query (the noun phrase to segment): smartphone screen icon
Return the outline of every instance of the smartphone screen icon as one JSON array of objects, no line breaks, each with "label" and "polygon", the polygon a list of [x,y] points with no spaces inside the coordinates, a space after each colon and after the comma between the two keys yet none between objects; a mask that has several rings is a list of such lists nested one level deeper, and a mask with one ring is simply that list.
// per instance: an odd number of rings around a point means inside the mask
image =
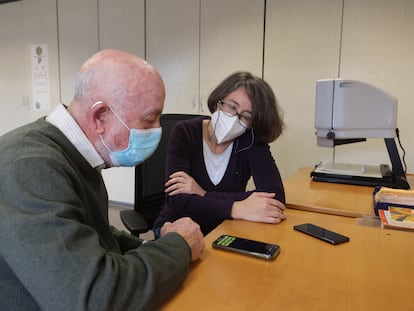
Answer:
[{"label": "smartphone screen icon", "polygon": [[320,239],[331,244],[337,245],[338,244],[350,241],[349,237],[340,234],[329,230],[309,223],[299,225],[295,225],[294,228],[296,230],[312,236],[316,238]]},{"label": "smartphone screen icon", "polygon": [[267,243],[248,239],[228,235],[222,235],[212,243],[213,248],[231,251],[234,252],[246,255],[260,258],[268,260],[272,260],[276,258],[280,252],[280,246],[276,244]]}]

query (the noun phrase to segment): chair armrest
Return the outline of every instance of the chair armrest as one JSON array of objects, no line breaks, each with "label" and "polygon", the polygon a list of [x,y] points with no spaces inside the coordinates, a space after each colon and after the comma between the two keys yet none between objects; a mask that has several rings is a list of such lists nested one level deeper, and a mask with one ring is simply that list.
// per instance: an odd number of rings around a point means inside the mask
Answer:
[{"label": "chair armrest", "polygon": [[120,211],[120,217],[122,222],[132,235],[137,236],[139,236],[139,234],[147,232],[149,230],[148,225],[144,218],[137,212],[134,210],[124,210]]}]

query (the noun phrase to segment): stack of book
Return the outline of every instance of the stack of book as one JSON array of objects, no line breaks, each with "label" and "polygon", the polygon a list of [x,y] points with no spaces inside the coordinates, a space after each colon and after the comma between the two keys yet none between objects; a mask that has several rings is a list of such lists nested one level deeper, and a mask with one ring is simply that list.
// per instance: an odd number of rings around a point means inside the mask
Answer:
[{"label": "stack of book", "polygon": [[406,230],[410,231],[414,231],[414,209],[401,207],[389,206],[388,210],[380,209],[379,214],[381,222],[383,228],[392,229]]},{"label": "stack of book", "polygon": [[379,216],[383,228],[392,229],[396,229],[414,231],[414,190],[403,190],[384,187],[379,187],[374,193],[374,209],[377,216]]}]

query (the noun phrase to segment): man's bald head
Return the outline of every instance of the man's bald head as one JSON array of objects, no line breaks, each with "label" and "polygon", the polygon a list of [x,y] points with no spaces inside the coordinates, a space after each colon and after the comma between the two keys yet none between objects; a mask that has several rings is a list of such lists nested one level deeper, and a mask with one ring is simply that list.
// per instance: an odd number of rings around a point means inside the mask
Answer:
[{"label": "man's bald head", "polygon": [[124,51],[118,50],[104,50],[95,54],[82,65],[76,79],[74,99],[68,109],[69,113],[73,116],[87,137],[99,152],[109,167],[108,153],[102,145],[102,140],[106,141],[112,150],[122,150],[128,146],[128,132],[125,132],[125,127],[114,115],[113,111],[131,128],[143,129],[153,127],[159,127],[159,118],[163,108],[165,96],[165,88],[161,77],[157,70],[143,59]]},{"label": "man's bald head", "polygon": [[82,65],[80,70],[76,79],[74,101],[92,104],[98,100],[100,100],[111,103],[114,108],[118,108],[120,104],[124,104],[138,99],[144,97],[149,93],[155,95],[158,93],[164,97],[164,86],[158,71],[143,59],[124,51],[118,50],[103,50],[94,55]]}]

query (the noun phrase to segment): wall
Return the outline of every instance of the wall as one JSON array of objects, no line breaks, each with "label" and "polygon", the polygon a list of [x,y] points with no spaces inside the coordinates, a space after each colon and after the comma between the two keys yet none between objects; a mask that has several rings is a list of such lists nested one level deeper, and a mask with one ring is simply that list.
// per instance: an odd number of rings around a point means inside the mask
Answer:
[{"label": "wall", "polygon": [[342,0],[320,0],[306,1],[296,0],[290,1],[272,0],[267,2],[265,66],[264,77],[272,86],[280,105],[284,112],[284,117],[286,128],[282,136],[272,144],[272,152],[277,161],[283,177],[287,177],[300,167],[305,166],[312,166],[330,155],[330,149],[316,147],[315,130],[313,126],[314,116],[315,83],[317,79],[332,77],[337,77],[337,73],[341,41],[341,28]]},{"label": "wall", "polygon": [[[317,147],[313,124],[314,116],[315,83],[317,79],[339,77],[365,81],[386,90],[399,99],[398,121],[402,142],[407,152],[408,173],[414,172],[414,142],[411,118],[414,112],[414,107],[411,103],[411,74],[414,70],[414,0],[390,0],[267,0],[264,64],[264,76],[274,89],[285,116],[286,129],[282,137],[272,144],[272,151],[284,178],[300,167],[313,165],[322,160],[331,161],[333,149]],[[145,25],[155,21],[145,22],[145,3],[151,0],[117,2],[109,0],[76,0],[72,1],[56,0],[24,0],[17,2],[0,5],[0,134],[49,112],[36,112],[30,109],[31,91],[29,48],[32,44],[46,43],[49,47],[50,62],[51,101],[53,105],[60,101],[70,102],[74,76],[82,61],[100,48],[120,47],[143,56],[145,52],[145,41],[150,40],[152,50],[156,50],[157,38],[145,38]],[[382,139],[373,139],[366,142],[336,148],[336,161],[376,164],[389,162]],[[133,172],[113,171],[104,173],[111,199],[133,202]],[[227,45],[219,48],[225,53],[231,53],[232,38],[229,38]],[[168,48],[164,48],[161,56],[164,63],[168,58]],[[128,186],[118,181],[125,178]],[[162,23],[162,16],[153,16],[158,19]]]},{"label": "wall", "polygon": [[[309,0],[267,0],[266,52],[264,77],[272,84],[285,114],[286,130],[282,137],[272,144],[272,151],[277,160],[283,176],[287,177],[300,167],[313,165],[322,161],[332,161],[333,149],[316,146],[314,118],[315,81],[319,79],[340,77],[368,82],[394,95],[398,100],[398,123],[402,143],[407,153],[406,159],[409,173],[414,171],[414,141],[412,119],[414,108],[411,97],[411,89],[413,82],[411,75],[414,69],[414,41],[410,38],[414,37],[414,2],[410,0],[389,1],[385,0]],[[382,139],[368,139],[367,142],[336,147],[335,160],[339,162],[372,164],[389,163],[389,159]]]},{"label": "wall", "polygon": [[[57,102],[60,97],[57,34],[56,5],[54,0],[39,0],[35,1],[19,2],[0,4],[0,134],[17,126],[24,124],[41,116],[45,112],[32,110],[31,89],[31,77],[30,46],[37,44],[48,44],[50,84],[50,102]],[[38,16],[43,16],[40,24]]]}]

